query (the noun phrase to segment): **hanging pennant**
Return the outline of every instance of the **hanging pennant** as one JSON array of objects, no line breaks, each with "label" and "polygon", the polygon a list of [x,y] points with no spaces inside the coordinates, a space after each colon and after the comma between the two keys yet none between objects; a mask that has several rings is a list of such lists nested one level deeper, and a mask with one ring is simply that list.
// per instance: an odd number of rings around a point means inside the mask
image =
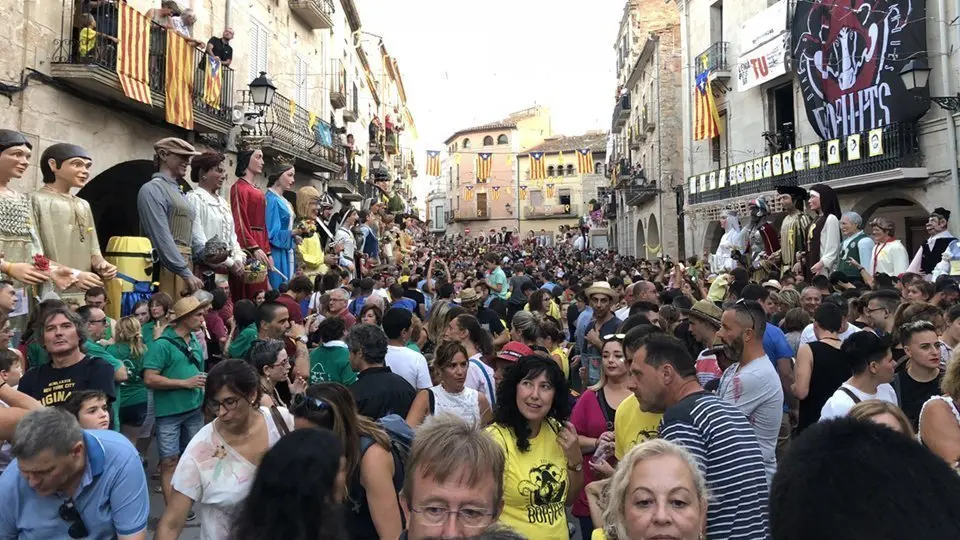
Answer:
[{"label": "hanging pennant", "polygon": [[546,197],[551,200],[554,196],[555,190],[554,186],[556,185],[552,183],[546,185]]},{"label": "hanging pennant", "polygon": [[473,191],[474,187],[467,185],[469,186],[465,186],[465,192],[464,196],[465,200],[469,201],[473,199]]},{"label": "hanging pennant", "polygon": [[520,188],[520,192],[519,194],[520,200],[527,200],[527,187],[525,186],[521,186]]},{"label": "hanging pennant", "polygon": [[491,189],[493,190],[493,200],[497,202],[500,198],[501,194],[501,187],[497,186],[493,186]]}]

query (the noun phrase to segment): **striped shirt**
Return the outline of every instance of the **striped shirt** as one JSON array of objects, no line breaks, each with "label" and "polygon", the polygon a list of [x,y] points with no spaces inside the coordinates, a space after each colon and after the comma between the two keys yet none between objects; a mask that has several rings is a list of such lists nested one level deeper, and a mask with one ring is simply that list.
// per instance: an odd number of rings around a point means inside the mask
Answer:
[{"label": "striped shirt", "polygon": [[660,436],[685,448],[695,457],[705,478],[710,495],[707,516],[707,538],[757,540],[769,538],[768,517],[768,489],[763,460],[755,432],[743,414],[734,406],[707,392],[698,392],[688,396],[666,410],[660,425]]}]

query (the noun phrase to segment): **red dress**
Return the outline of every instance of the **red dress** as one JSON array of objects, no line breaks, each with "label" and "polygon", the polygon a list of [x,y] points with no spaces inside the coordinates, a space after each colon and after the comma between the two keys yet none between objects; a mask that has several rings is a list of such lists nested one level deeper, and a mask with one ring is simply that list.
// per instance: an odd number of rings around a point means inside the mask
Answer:
[{"label": "red dress", "polygon": [[[238,241],[242,249],[251,252],[258,247],[268,255],[270,254],[270,246],[265,222],[266,218],[266,201],[264,193],[242,178],[235,182],[230,191],[230,202]],[[231,296],[234,302],[241,299],[254,299],[258,292],[267,290],[268,284],[267,279],[258,284],[245,284],[242,277],[238,277],[231,274],[230,279]]]}]

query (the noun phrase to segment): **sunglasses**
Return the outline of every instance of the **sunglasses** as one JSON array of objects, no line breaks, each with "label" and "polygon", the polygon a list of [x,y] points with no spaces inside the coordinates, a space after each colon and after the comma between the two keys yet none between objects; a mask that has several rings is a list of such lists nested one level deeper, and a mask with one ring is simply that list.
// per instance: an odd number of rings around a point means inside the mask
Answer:
[{"label": "sunglasses", "polygon": [[293,414],[297,416],[301,416],[307,412],[317,413],[326,410],[331,410],[332,406],[327,402],[321,399],[308,396],[301,394],[294,394],[291,399],[291,404],[290,409]]},{"label": "sunglasses", "polygon": [[602,336],[602,340],[605,341],[615,340],[620,341],[624,339],[625,339],[626,334],[620,333],[616,333],[614,334],[609,334]]},{"label": "sunglasses", "polygon": [[75,539],[89,537],[89,532],[82,520],[80,513],[76,507],[72,498],[65,500],[59,509],[59,515],[61,519],[69,524],[68,533],[69,537]]}]

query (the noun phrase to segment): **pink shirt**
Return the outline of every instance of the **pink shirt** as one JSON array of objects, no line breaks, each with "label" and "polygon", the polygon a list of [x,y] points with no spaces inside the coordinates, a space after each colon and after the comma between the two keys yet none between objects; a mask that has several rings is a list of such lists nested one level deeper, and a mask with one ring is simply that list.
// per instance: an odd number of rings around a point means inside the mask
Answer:
[{"label": "pink shirt", "polygon": [[[580,397],[573,409],[570,420],[575,427],[578,434],[591,438],[596,438],[609,429],[596,393],[592,390],[587,389]],[[585,491],[581,489],[573,505],[572,512],[575,517],[586,517],[590,515]],[[584,486],[596,479],[588,462],[592,459],[593,453],[583,455],[584,464],[583,471],[585,481]],[[611,417],[609,431],[613,431],[613,417]],[[614,464],[612,456],[608,461]]]}]

